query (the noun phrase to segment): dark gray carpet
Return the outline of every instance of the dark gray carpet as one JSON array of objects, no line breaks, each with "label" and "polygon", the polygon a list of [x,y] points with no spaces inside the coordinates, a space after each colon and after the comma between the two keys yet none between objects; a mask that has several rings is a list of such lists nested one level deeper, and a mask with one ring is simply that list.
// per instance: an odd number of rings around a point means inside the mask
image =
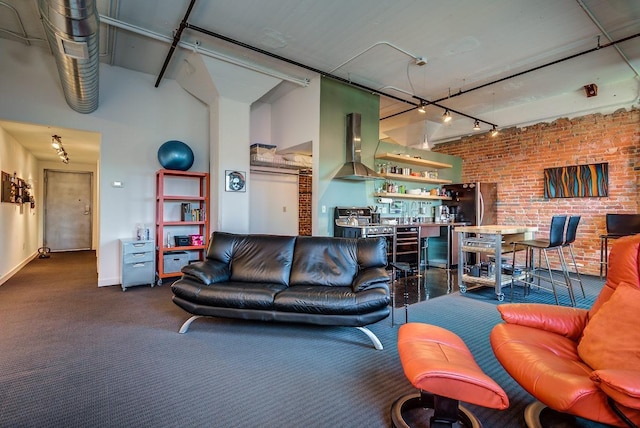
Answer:
[{"label": "dark gray carpet", "polygon": [[[189,315],[172,303],[169,285],[133,287],[124,292],[118,287],[97,287],[94,252],[53,253],[50,259],[36,259],[0,288],[0,427],[257,427],[386,427],[390,425],[389,409],[395,399],[414,390],[402,373],[396,349],[397,325],[392,328],[390,318],[370,326],[386,348],[377,352],[364,334],[352,328],[273,324],[219,319],[198,319],[184,336],[176,332]],[[508,377],[495,359],[489,345],[489,330],[500,320],[491,288],[461,294],[457,293],[410,305],[409,321],[439,324],[459,334],[467,343],[481,367],[507,391],[512,407],[502,412],[474,407],[486,427],[521,427],[522,411],[532,398]],[[603,283],[595,278],[588,278],[588,299],[578,301],[589,306]],[[541,292],[526,297],[528,302],[549,293]],[[404,311],[396,310],[396,321],[404,322]]]}]

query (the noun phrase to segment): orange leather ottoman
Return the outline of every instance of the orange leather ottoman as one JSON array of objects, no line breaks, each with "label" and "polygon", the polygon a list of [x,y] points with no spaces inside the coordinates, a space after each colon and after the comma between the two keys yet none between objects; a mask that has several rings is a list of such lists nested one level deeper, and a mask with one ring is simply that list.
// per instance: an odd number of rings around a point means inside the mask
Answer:
[{"label": "orange leather ottoman", "polygon": [[459,401],[502,410],[509,406],[509,400],[503,389],[482,371],[464,342],[455,334],[441,327],[419,323],[406,323],[399,328],[398,339],[398,351],[405,375],[414,387],[418,388],[421,392],[406,395],[395,401],[391,410],[392,425],[396,427],[409,427],[402,414],[411,409],[422,407],[433,413],[430,419],[430,428],[452,427],[459,421],[470,427],[481,427],[480,423],[470,411],[459,404]]}]

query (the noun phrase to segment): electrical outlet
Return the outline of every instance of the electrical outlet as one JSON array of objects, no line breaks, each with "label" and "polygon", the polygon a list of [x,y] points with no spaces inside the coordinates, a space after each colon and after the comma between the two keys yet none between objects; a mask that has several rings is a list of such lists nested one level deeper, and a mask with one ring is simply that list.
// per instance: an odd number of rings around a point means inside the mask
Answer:
[{"label": "electrical outlet", "polygon": [[323,213],[323,214],[327,212],[326,205],[322,205],[321,208],[321,213]]}]

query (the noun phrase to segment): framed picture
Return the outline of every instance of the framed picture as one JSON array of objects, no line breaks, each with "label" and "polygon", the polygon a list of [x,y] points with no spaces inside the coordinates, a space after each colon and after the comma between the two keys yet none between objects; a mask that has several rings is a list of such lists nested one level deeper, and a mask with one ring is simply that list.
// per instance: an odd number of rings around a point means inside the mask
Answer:
[{"label": "framed picture", "polygon": [[231,192],[246,192],[246,174],[244,171],[240,171],[226,170],[225,173],[226,178],[225,181],[225,190]]},{"label": "framed picture", "polygon": [[554,198],[598,197],[604,197],[608,196],[608,163],[601,163],[597,164],[578,165],[554,168],[548,168],[544,170],[544,195],[545,199]]}]

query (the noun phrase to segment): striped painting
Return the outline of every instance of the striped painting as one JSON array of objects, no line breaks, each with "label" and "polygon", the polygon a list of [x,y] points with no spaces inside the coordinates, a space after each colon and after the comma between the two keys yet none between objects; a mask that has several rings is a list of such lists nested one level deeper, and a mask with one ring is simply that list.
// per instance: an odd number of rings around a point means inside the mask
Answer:
[{"label": "striped painting", "polygon": [[597,197],[604,197],[608,196],[608,163],[601,163],[597,164],[578,165],[554,168],[548,168],[544,170],[544,196],[546,199],[553,198]]}]

